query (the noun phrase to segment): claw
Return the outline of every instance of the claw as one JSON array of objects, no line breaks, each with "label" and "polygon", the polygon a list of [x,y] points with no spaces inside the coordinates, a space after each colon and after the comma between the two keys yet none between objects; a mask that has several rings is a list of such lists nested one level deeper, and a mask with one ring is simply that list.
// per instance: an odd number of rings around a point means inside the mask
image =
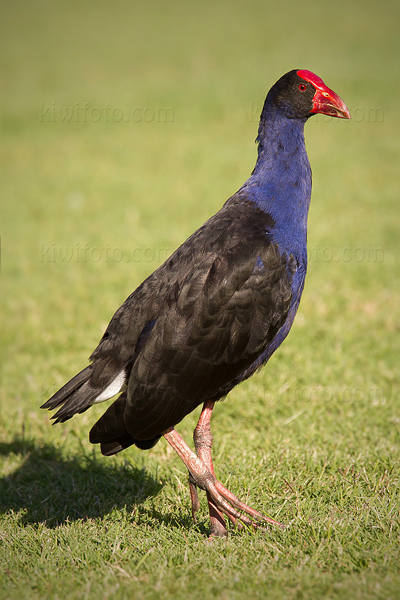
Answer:
[{"label": "claw", "polygon": [[199,510],[200,506],[196,483],[193,480],[189,471],[189,487],[191,502],[192,515],[194,523],[197,523],[196,512]]}]

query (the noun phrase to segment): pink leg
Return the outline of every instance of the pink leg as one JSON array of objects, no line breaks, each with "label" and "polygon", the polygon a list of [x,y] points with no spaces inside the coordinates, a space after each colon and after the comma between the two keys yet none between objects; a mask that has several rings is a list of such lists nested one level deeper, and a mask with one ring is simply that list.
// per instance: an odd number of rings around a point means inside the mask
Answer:
[{"label": "pink leg", "polygon": [[225,536],[227,532],[225,522],[221,513],[226,514],[232,522],[239,525],[243,524],[256,527],[262,523],[268,523],[280,526],[279,523],[267,517],[240,501],[215,478],[211,455],[212,437],[210,427],[211,415],[214,403],[210,401],[205,403],[197,426],[194,433],[194,438],[197,455],[193,452],[177,432],[172,428],[163,434],[165,438],[182,459],[190,474],[190,489],[192,505],[192,513],[195,520],[195,514],[198,509],[199,504],[196,486],[206,491],[209,506],[212,536]]},{"label": "pink leg", "polygon": [[[211,451],[213,439],[210,427],[210,423],[212,412],[214,405],[214,401],[208,401],[204,403],[203,409],[193,435],[196,453],[208,469],[215,479],[215,474],[212,461]],[[211,537],[225,537],[227,534],[226,524],[222,514],[214,503],[209,491],[206,490],[210,518],[211,532]],[[189,478],[191,491],[191,497],[193,500],[193,489],[197,497],[197,491],[196,486]],[[195,507],[198,506],[198,500],[192,506],[192,513],[195,512]]]}]

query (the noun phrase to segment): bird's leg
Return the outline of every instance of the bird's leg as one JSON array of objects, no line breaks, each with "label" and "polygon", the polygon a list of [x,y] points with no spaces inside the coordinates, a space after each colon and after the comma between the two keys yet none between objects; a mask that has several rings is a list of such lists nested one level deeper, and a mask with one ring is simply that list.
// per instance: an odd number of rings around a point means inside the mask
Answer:
[{"label": "bird's leg", "polygon": [[[212,412],[214,405],[214,401],[205,401],[201,414],[193,435],[194,443],[197,455],[209,470],[215,479],[215,474],[212,461],[211,451],[213,439],[210,427],[210,423]],[[208,491],[206,490],[210,518],[211,532],[211,537],[225,537],[227,534],[226,524],[222,514],[214,503]],[[192,513],[194,514],[198,505],[198,499],[193,504],[193,486],[196,492],[197,497],[197,489],[189,476],[190,484],[190,488],[192,504]]]},{"label": "bird's leg", "polygon": [[[268,523],[280,526],[282,525],[276,521],[263,515],[242,502],[218,481],[210,468],[203,461],[198,455],[194,453],[178,433],[175,429],[171,428],[163,433],[163,435],[167,441],[180,457],[183,461],[191,476],[191,489],[192,503],[194,499],[193,511],[195,514],[198,500],[195,486],[206,491],[209,500],[219,513],[223,513],[229,517],[233,522],[237,521],[249,526],[256,527],[263,523]],[[213,531],[214,535],[218,535],[218,530],[224,534],[223,526],[226,532],[225,522],[222,524],[218,517],[214,513],[213,515],[218,523]],[[204,417],[204,422],[209,424],[210,411],[207,410]],[[203,448],[203,454],[209,452],[212,468],[211,453],[211,445],[209,450]]]}]

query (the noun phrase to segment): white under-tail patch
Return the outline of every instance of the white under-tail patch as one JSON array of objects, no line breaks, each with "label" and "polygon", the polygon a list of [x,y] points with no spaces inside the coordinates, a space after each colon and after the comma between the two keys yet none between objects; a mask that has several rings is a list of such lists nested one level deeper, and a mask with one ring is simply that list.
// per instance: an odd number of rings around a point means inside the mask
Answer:
[{"label": "white under-tail patch", "polygon": [[94,403],[99,403],[110,399],[122,390],[125,384],[125,379],[126,375],[124,370],[118,374],[115,378],[107,387],[94,401]]}]

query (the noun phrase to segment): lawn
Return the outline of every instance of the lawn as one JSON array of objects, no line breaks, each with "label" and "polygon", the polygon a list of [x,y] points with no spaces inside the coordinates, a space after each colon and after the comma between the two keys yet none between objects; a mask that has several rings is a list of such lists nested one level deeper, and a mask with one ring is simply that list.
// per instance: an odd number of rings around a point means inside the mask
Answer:
[{"label": "lawn", "polygon": [[[368,1],[325,3],[284,1],[206,2],[58,2],[21,0],[1,6],[1,246],[2,374],[0,420],[0,596],[1,600],[173,598],[400,599],[400,416],[399,403],[400,297],[399,240],[400,79],[399,4]],[[346,101],[354,118],[349,122],[317,116],[306,125],[306,140],[314,178],[309,225],[309,271],[300,310],[288,339],[261,372],[235,390],[213,411],[214,459],[218,478],[244,500],[288,527],[260,532],[230,530],[227,540],[208,540],[207,506],[203,495],[198,523],[192,523],[185,468],[163,440],[149,452],[134,448],[108,459],[88,442],[88,430],[106,407],[100,405],[56,428],[39,406],[86,363],[114,311],[137,285],[241,186],[255,165],[258,116],[267,90],[284,72],[296,67],[313,70]],[[198,415],[197,410],[177,427],[189,443]]]}]

